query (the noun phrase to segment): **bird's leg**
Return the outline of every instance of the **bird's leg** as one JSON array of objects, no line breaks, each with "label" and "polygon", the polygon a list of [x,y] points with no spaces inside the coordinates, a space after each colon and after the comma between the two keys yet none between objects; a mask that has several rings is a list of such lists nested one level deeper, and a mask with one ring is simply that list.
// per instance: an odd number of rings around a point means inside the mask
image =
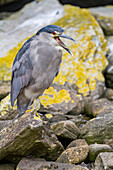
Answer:
[{"label": "bird's leg", "polygon": [[38,98],[37,100],[33,100],[33,102],[31,106],[30,105],[30,109],[29,107],[27,111],[26,109],[26,112],[24,113],[26,113],[30,112],[34,114],[34,119],[37,120],[41,120],[42,122],[43,124],[43,122],[38,112],[36,111],[40,109],[40,102]]},{"label": "bird's leg", "polygon": [[[34,119],[37,119],[35,120],[40,119],[42,120],[39,114],[39,113],[36,111],[40,109],[40,103],[39,99],[36,99],[34,103]],[[42,121],[42,122],[43,122],[44,121]]]}]

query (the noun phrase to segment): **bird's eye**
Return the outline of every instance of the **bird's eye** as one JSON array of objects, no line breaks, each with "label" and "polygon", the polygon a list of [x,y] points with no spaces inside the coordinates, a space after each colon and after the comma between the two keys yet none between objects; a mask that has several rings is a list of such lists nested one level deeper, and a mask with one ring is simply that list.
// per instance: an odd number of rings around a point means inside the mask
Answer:
[{"label": "bird's eye", "polygon": [[57,33],[53,32],[51,33],[54,35]]}]

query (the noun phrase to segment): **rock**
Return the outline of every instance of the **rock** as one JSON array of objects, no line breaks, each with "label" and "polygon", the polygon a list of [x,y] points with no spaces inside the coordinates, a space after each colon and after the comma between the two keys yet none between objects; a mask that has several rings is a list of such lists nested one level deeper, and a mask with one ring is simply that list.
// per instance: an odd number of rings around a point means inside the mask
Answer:
[{"label": "rock", "polygon": [[10,85],[11,84],[7,83],[2,84],[4,83],[0,83],[0,100],[1,100],[7,96],[9,94],[10,90]]},{"label": "rock", "polygon": [[106,35],[113,35],[113,10],[112,6],[111,9],[108,5],[108,7],[104,7],[90,8],[89,10],[94,17],[95,17],[103,29]]},{"label": "rock", "polygon": [[88,146],[87,142],[83,139],[77,139],[73,141],[67,146],[67,149],[73,147],[77,147],[86,146],[84,145]]},{"label": "rock", "polygon": [[30,114],[32,113],[29,113],[25,114],[17,120],[14,121],[6,127],[0,132],[0,160],[4,160],[2,159],[12,162],[17,162],[23,157],[31,155],[31,156],[38,157],[42,157],[48,160],[56,160],[63,150],[63,147],[54,134],[52,134],[48,128],[48,125],[44,124],[39,120],[35,120],[33,115]]},{"label": "rock", "polygon": [[4,121],[0,120],[0,131],[4,128],[8,126],[10,123],[11,125],[11,120],[2,120]]},{"label": "rock", "polygon": [[58,138],[62,143],[64,146],[65,146],[71,142],[69,141],[75,140],[73,139],[77,139],[77,137],[79,134],[79,130],[78,128],[72,121],[68,120],[66,121],[61,121],[57,123],[52,124],[51,127],[52,131],[55,133]]},{"label": "rock", "polygon": [[81,125],[86,123],[87,122],[84,118],[83,115],[79,114],[81,115],[65,115],[67,119],[72,121],[73,122],[74,122],[77,127],[81,126]]},{"label": "rock", "polygon": [[108,145],[104,144],[91,144],[89,147],[89,156],[88,154],[89,161],[95,161],[96,158],[99,153],[104,152],[112,152],[112,148]]},{"label": "rock", "polygon": [[57,162],[66,163],[77,164],[83,162],[87,157],[89,151],[89,147],[85,141],[84,140],[85,145],[84,146],[82,141],[80,144],[78,142],[74,142],[77,144],[76,147],[71,147],[62,152],[62,154],[58,157]]},{"label": "rock", "polygon": [[71,114],[77,115],[80,114],[84,109],[84,103],[82,99],[82,97],[81,95],[77,95],[77,92],[75,90],[71,90],[67,87],[63,85],[55,84],[53,84],[50,88],[46,90],[42,96],[40,97],[40,101],[42,106],[39,111],[42,112],[54,112],[54,113],[56,112],[60,114],[60,113],[67,114],[69,111],[70,113]]},{"label": "rock", "polygon": [[0,170],[15,170],[15,165],[13,164],[0,164]]},{"label": "rock", "polygon": [[55,169],[64,170],[88,170],[88,168],[86,167],[81,166],[77,165],[75,165],[63,163],[50,162],[44,161],[39,161],[35,158],[31,159],[23,158],[19,163],[17,166],[16,170],[22,170],[22,169],[26,170],[30,169],[31,170],[42,169],[51,170]]},{"label": "rock", "polygon": [[92,119],[85,124],[81,126],[83,127],[78,128],[80,129],[80,138],[84,138],[87,142],[89,144],[94,144],[95,142],[98,143],[105,143],[105,140],[108,139],[112,139],[113,135],[113,129],[112,131],[113,123],[113,105],[112,104],[108,106],[110,107],[104,109],[95,119]]},{"label": "rock", "polygon": [[102,169],[108,170],[112,170],[113,168],[113,152],[103,152],[105,153],[100,153],[97,157],[95,163],[95,170],[104,170]]},{"label": "rock", "polygon": [[109,108],[110,103],[111,104],[113,103],[111,102],[105,98],[101,98],[101,99],[96,100],[86,104],[85,107],[85,113],[91,117],[95,117],[105,110],[108,106]]},{"label": "rock", "polygon": [[107,88],[106,91],[105,96],[108,100],[113,101],[113,89]]}]

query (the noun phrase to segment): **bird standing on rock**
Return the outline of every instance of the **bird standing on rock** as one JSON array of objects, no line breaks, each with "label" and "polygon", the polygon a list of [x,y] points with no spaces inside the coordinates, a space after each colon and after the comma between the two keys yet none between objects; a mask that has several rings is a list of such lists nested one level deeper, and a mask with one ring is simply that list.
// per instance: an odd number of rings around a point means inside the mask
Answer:
[{"label": "bird standing on rock", "polygon": [[64,29],[58,26],[54,25],[49,25],[41,29],[32,37],[25,42],[22,47],[17,54],[14,60],[12,68],[11,90],[11,105],[14,106],[14,103],[17,98],[17,109],[22,113],[18,116],[20,116],[27,111],[28,107],[33,103],[34,99],[38,98],[39,96],[43,94],[44,90],[48,88],[52,83],[54,79],[57,75],[59,71],[60,64],[62,60],[62,51],[61,51],[63,48],[69,52],[71,54],[70,50],[69,50],[61,40],[60,37],[69,39],[73,41],[75,41],[74,39],[64,34]]}]

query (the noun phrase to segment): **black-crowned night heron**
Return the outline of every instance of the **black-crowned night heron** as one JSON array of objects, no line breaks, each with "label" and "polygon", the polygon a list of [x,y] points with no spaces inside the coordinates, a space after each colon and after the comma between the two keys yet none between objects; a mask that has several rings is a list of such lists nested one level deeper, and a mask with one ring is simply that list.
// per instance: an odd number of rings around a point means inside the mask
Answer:
[{"label": "black-crowned night heron", "polygon": [[62,47],[66,50],[71,54],[70,50],[69,50],[61,40],[60,37],[69,39],[75,41],[75,40],[68,36],[64,34],[64,29],[58,26],[54,25],[49,25],[45,27],[44,27],[37,32],[34,36],[27,40],[17,54],[14,60],[12,68],[11,92],[11,105],[14,106],[14,103],[17,98],[17,109],[21,111],[21,115],[26,112],[26,111],[31,104],[32,104],[34,99],[38,98],[39,96],[43,94],[44,90],[48,88],[52,83],[54,79],[57,75],[59,71],[60,64],[62,60]]}]

